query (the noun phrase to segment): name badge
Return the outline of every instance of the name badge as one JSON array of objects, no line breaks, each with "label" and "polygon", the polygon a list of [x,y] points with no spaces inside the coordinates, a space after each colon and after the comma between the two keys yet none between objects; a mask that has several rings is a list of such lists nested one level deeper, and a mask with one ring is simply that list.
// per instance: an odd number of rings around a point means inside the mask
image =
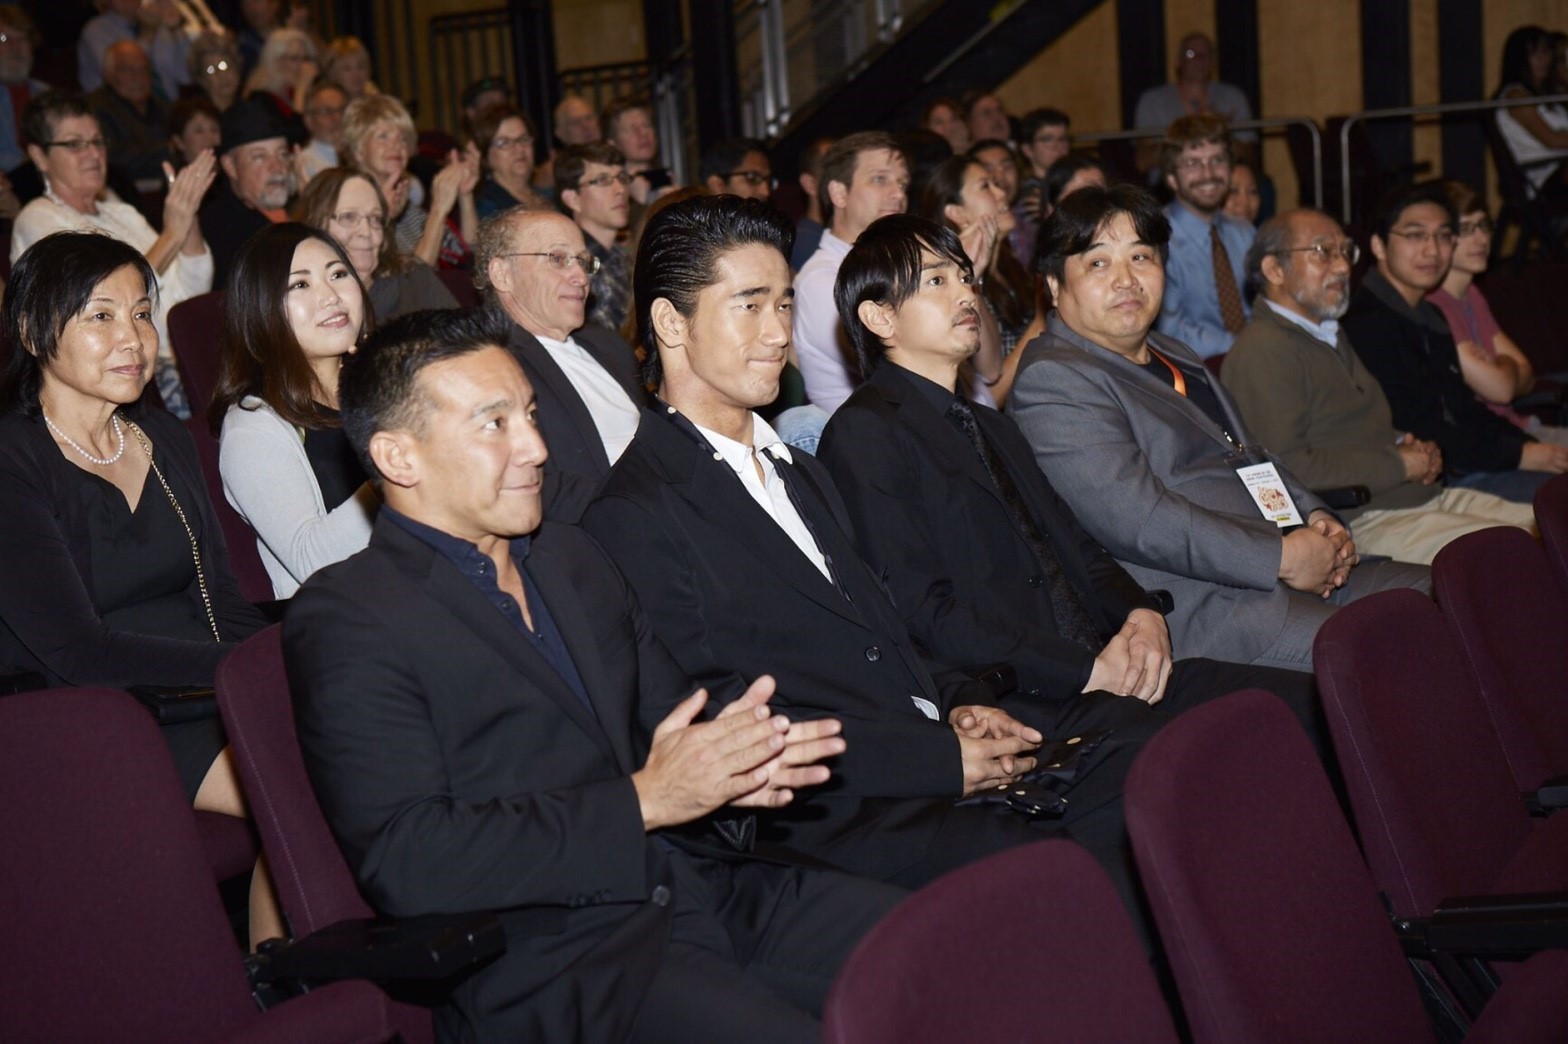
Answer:
[{"label": "name badge", "polygon": [[1265,462],[1237,467],[1236,471],[1264,518],[1273,521],[1281,528],[1304,525],[1303,520],[1273,462]]}]

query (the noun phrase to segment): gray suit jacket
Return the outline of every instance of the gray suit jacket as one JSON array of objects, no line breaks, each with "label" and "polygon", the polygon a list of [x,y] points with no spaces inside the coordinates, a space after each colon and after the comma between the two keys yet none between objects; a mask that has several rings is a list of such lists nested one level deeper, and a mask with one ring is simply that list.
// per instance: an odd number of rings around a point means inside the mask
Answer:
[{"label": "gray suit jacket", "polygon": [[[1278,580],[1282,535],[1274,523],[1263,518],[1234,470],[1233,447],[1221,429],[1200,408],[1128,360],[1081,337],[1053,314],[1044,335],[1029,344],[1007,406],[1032,444],[1038,464],[1088,531],[1115,555],[1145,589],[1169,589],[1176,605],[1169,619],[1176,655],[1249,662],[1263,652],[1282,631],[1291,592]],[[1192,381],[1207,381],[1230,420],[1229,429],[1243,445],[1252,443],[1239,413],[1218,381],[1211,380],[1200,358],[1182,343],[1151,331],[1148,340]],[[1326,506],[1271,456],[1303,517]]]}]

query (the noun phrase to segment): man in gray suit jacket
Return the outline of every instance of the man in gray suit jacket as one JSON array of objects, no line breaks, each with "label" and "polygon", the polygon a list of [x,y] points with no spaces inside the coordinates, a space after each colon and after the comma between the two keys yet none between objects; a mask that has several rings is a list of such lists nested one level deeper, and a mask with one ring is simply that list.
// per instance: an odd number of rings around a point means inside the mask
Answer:
[{"label": "man in gray suit jacket", "polygon": [[1430,589],[1426,568],[1391,562],[1361,565],[1349,530],[1281,462],[1253,443],[1233,403],[1191,348],[1151,330],[1161,306],[1169,226],[1152,197],[1133,186],[1083,190],[1067,198],[1042,230],[1043,269],[1055,308],[1044,335],[1027,348],[1009,404],[1042,469],[1091,534],[1116,556],[1143,587],[1169,589],[1176,605],[1168,619],[1176,653],[1309,670],[1316,629],[1338,606],[1377,589],[1406,586]]}]

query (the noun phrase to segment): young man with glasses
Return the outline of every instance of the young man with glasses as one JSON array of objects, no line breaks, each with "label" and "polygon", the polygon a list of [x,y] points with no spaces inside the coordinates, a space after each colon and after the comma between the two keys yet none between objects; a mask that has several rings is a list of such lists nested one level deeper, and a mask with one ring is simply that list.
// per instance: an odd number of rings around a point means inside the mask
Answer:
[{"label": "young man with glasses", "polygon": [[1161,165],[1166,183],[1176,197],[1164,210],[1171,227],[1164,301],[1157,327],[1160,332],[1184,342],[1205,358],[1226,353],[1250,315],[1243,298],[1243,261],[1256,233],[1251,225],[1223,213],[1234,149],[1224,118],[1207,113],[1180,117],[1169,126],[1161,149]]},{"label": "young man with glasses", "polygon": [[1439,445],[1447,485],[1486,491],[1519,503],[1530,504],[1535,490],[1554,474],[1568,472],[1568,447],[1542,443],[1484,406],[1465,382],[1455,344],[1444,317],[1424,296],[1442,283],[1452,263],[1458,219],[1440,183],[1430,182],[1398,190],[1381,209],[1373,229],[1370,247],[1377,262],[1351,300],[1343,325],[1354,347],[1387,396],[1395,427]]},{"label": "young man with glasses", "polygon": [[502,211],[481,225],[476,252],[475,280],[491,304],[504,312],[513,323],[508,347],[521,363],[537,396],[539,427],[550,447],[543,494],[547,513],[555,520],[574,522],[635,433],[646,395],[638,379],[635,352],[615,331],[587,321],[586,302],[605,274],[578,224],[561,214],[517,207]]},{"label": "young man with glasses", "polygon": [[704,152],[699,161],[699,178],[708,191],[716,195],[725,194],[768,201],[775,186],[769,157],[762,142],[748,138],[737,138],[718,143]]},{"label": "young man with glasses", "polygon": [[1221,376],[1255,436],[1311,488],[1365,485],[1373,496],[1365,506],[1341,512],[1362,552],[1428,564],[1445,543],[1465,533],[1499,524],[1532,525],[1531,509],[1476,490],[1442,488],[1443,454],[1436,444],[1395,428],[1387,398],[1356,353],[1339,322],[1350,302],[1350,277],[1360,250],[1331,216],[1305,208],[1275,216],[1263,225],[1246,260],[1247,276],[1260,287],[1252,318],[1227,356]]},{"label": "young man with glasses", "polygon": [[626,171],[626,161],[620,150],[604,141],[566,147],[556,156],[553,173],[557,199],[582,231],[588,250],[600,262],[601,274],[594,281],[588,307],[589,321],[619,331],[627,318],[630,294],[630,258],[623,240],[630,221],[630,176]]}]

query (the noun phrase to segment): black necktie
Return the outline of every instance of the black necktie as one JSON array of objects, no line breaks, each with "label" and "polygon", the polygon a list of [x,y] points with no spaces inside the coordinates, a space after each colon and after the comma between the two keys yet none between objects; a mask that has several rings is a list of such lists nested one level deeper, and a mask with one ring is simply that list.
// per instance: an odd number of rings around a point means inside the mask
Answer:
[{"label": "black necktie", "polygon": [[981,432],[970,403],[955,398],[945,415],[969,440],[1007,507],[1017,533],[1030,548],[1041,568],[1057,630],[1064,637],[1097,653],[1103,644],[1099,631],[1078,593],[1070,583],[1051,544],[1039,530],[1007,467]]}]

